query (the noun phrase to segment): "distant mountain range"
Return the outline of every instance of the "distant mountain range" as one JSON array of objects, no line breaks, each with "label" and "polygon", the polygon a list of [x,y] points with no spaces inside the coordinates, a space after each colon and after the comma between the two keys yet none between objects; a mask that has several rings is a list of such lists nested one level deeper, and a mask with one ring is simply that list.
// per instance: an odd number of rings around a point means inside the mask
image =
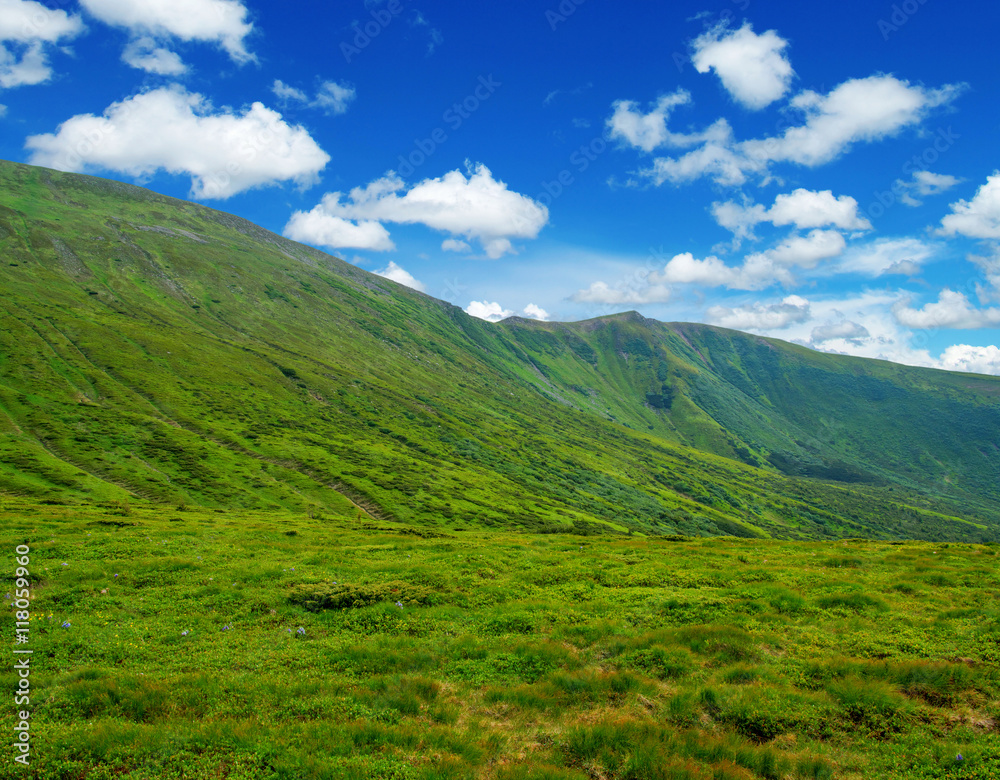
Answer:
[{"label": "distant mountain range", "polygon": [[419,525],[456,529],[492,526],[542,531],[835,538],[855,536],[983,541],[1000,539],[1000,378],[930,370],[815,352],[795,345],[704,325],[652,321],[632,312],[572,324],[511,318],[495,325],[467,316],[462,310],[221,212],[109,180],[2,162],[0,168],[0,492],[65,503],[147,501],[225,508],[293,508],[313,513],[352,512]]}]

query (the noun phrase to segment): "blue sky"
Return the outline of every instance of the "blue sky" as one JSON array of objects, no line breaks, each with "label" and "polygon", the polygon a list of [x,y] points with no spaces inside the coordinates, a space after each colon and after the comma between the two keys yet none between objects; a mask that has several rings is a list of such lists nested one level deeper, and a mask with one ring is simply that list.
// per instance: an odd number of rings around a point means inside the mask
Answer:
[{"label": "blue sky", "polygon": [[632,309],[662,321],[701,321],[781,338],[821,349],[914,364],[1000,374],[1000,89],[993,37],[1000,11],[989,5],[923,0],[823,3],[747,0],[651,3],[584,0],[490,3],[406,0],[277,3],[260,0],[0,0],[0,157],[115,178],[229,211],[489,318],[516,315],[572,321]]}]

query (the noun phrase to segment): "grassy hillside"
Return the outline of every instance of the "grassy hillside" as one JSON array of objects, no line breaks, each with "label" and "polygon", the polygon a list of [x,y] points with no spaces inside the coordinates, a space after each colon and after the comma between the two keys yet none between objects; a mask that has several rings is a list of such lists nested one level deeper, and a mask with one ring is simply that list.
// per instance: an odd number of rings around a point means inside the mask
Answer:
[{"label": "grassy hillside", "polygon": [[[392,780],[727,780],[1000,778],[1000,590],[995,545],[863,542],[581,537],[473,532],[433,533],[345,516],[304,517],[302,513],[45,506],[8,498],[0,507],[0,548],[29,544],[32,581],[31,767],[3,777],[103,780],[313,780],[346,778]],[[8,663],[0,672],[0,687],[12,691],[18,679]],[[13,609],[0,613],[0,630],[13,637]],[[12,735],[14,723],[9,705],[0,712],[0,728]]]},{"label": "grassy hillside", "polygon": [[287,509],[305,513],[331,512],[441,527],[820,539],[857,536],[980,541],[1000,539],[997,499],[997,396],[1000,380],[917,370],[823,355],[718,329],[657,323],[627,315],[568,325],[510,322],[496,326],[227,214],[106,180],[2,162],[0,179],[0,491],[48,502],[93,502],[120,507],[148,502],[227,509]]},{"label": "grassy hillside", "polygon": [[1000,496],[1000,381],[996,378],[907,367],[886,362],[824,354],[783,342],[704,325],[656,322],[632,312],[615,317],[570,324],[510,320],[503,324],[552,388],[581,407],[668,439],[785,473],[851,483],[900,484],[976,504],[996,504]]}]

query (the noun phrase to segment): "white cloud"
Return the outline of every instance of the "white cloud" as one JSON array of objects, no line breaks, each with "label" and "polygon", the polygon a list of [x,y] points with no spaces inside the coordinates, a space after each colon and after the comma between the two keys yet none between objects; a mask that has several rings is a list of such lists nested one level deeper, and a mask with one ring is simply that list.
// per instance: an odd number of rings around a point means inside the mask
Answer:
[{"label": "white cloud", "polygon": [[428,42],[426,55],[430,56],[434,53],[436,49],[444,40],[443,35],[440,30],[432,26],[426,19],[420,11],[417,11],[415,15],[410,22],[411,26],[426,28],[428,35]]},{"label": "white cloud", "polygon": [[416,279],[408,272],[391,260],[385,268],[372,272],[378,275],[421,292],[426,292],[426,288],[424,284]]},{"label": "white cloud", "polygon": [[912,276],[920,272],[922,266],[936,254],[937,247],[915,238],[882,238],[866,244],[852,247],[845,252],[840,262],[830,269],[833,273],[855,273],[872,277],[897,274]]},{"label": "white cloud", "polygon": [[969,255],[969,261],[979,267],[983,274],[989,287],[977,284],[977,294],[981,301],[990,300],[1000,301],[1000,245],[994,248],[994,254],[988,257]]},{"label": "white cloud", "polygon": [[695,52],[692,61],[697,71],[704,74],[713,69],[731,96],[748,109],[761,109],[784,96],[790,86],[795,73],[783,53],[788,43],[772,30],[759,35],[755,34],[750,23],[746,22],[739,30],[730,31],[725,23],[703,34],[693,42]]},{"label": "white cloud", "polygon": [[550,318],[550,314],[545,310],[534,304],[530,303],[524,308],[523,312],[526,317],[543,321],[548,321]]},{"label": "white cloud", "polygon": [[[498,302],[490,302],[484,301],[472,301],[465,310],[469,315],[492,322],[496,322],[516,315],[515,311],[504,309]],[[537,305],[530,303],[520,312],[525,318],[543,321],[548,321],[550,317],[549,313]]]},{"label": "white cloud", "polygon": [[987,178],[987,182],[980,187],[972,201],[961,200],[951,205],[952,213],[943,218],[941,233],[948,235],[960,234],[971,238],[988,239],[1000,239],[1000,170]]},{"label": "white cloud", "polygon": [[149,37],[141,37],[130,42],[126,47],[122,55],[122,60],[131,66],[141,70],[160,75],[171,76],[181,75],[187,71],[187,67],[176,53],[165,48],[157,46],[155,40]]},{"label": "white cloud", "polygon": [[278,113],[257,102],[239,114],[227,109],[216,112],[203,96],[172,86],[139,94],[110,106],[102,116],[76,115],[60,125],[56,133],[31,136],[26,142],[32,164],[76,172],[91,168],[105,168],[141,178],[162,169],[172,174],[190,174],[193,198],[225,198],[250,189],[292,180],[303,187],[313,184],[330,159],[302,126],[289,126]]},{"label": "white cloud", "polygon": [[832,161],[854,143],[862,141],[875,141],[895,134],[906,126],[919,122],[929,110],[952,100],[958,93],[958,87],[947,87],[937,90],[911,85],[892,76],[879,75],[846,81],[824,97],[812,91],[801,92],[790,103],[805,114],[805,125],[788,129],[780,138],[746,142],[744,152],[751,158],[758,157],[772,161],[788,161],[812,167]]},{"label": "white cloud", "polygon": [[842,339],[856,342],[862,339],[868,339],[871,335],[868,329],[858,323],[846,320],[840,322],[824,324],[816,327],[812,330],[810,339],[813,343],[818,344],[838,339]]},{"label": "white cloud", "polygon": [[935,366],[936,362],[927,350],[914,348],[911,342],[912,333],[900,325],[892,314],[891,309],[900,299],[899,293],[882,290],[867,290],[844,298],[810,298],[811,318],[783,329],[780,338],[829,352],[886,360],[909,365]]},{"label": "white cloud", "polygon": [[941,291],[938,302],[926,304],[922,309],[909,308],[906,301],[901,301],[893,307],[893,314],[900,324],[910,328],[925,329],[947,328],[958,329],[974,329],[1000,326],[1000,309],[976,309],[964,294],[946,288]]},{"label": "white cloud", "polygon": [[866,291],[845,299],[812,299],[809,304],[814,318],[789,326],[777,335],[784,339],[829,352],[890,361],[906,365],[1000,375],[1000,351],[995,346],[979,347],[956,345],[945,350],[940,358],[933,357],[928,350],[914,346],[913,333],[899,324],[892,312],[893,304],[898,303],[899,295],[882,291]]},{"label": "white cloud", "polygon": [[252,32],[252,25],[245,20],[249,12],[240,0],[108,0],[81,0],[81,5],[96,18],[110,25],[126,28],[137,36],[151,35],[157,38],[172,36],[184,41],[195,41],[219,44],[236,62],[244,63],[255,59],[246,49],[244,39]]},{"label": "white cloud", "polygon": [[941,369],[1000,376],[1000,348],[994,345],[982,347],[966,345],[954,345],[947,348],[941,356],[940,365]]},{"label": "white cloud", "polygon": [[667,130],[666,124],[673,107],[690,103],[691,97],[687,91],[680,89],[673,93],[661,96],[648,113],[643,114],[634,101],[624,100],[616,101],[613,105],[614,112],[606,123],[612,139],[619,139],[636,148],[649,152],[662,145],[681,146],[690,145],[698,141],[687,142],[685,136],[672,133]]},{"label": "white cloud", "polygon": [[34,42],[23,47],[19,57],[4,45],[0,45],[0,88],[7,88],[36,85],[49,80],[52,75],[43,46],[40,42]]},{"label": "white cloud", "polygon": [[286,84],[283,81],[276,79],[271,88],[276,97],[283,101],[293,101],[305,103],[309,101],[308,95],[303,91]]},{"label": "white cloud", "polygon": [[846,243],[840,232],[829,230],[814,230],[805,236],[793,235],[769,250],[748,255],[740,266],[730,266],[714,255],[699,260],[690,253],[679,254],[669,259],[661,270],[638,275],[627,291],[613,289],[601,282],[595,283],[590,289],[576,293],[572,300],[580,302],[627,303],[643,303],[665,301],[669,295],[669,284],[683,284],[746,290],[760,290],[775,284],[790,286],[796,281],[791,269],[798,268],[815,269],[821,261],[836,257],[843,252]]},{"label": "white cloud", "polygon": [[819,261],[839,256],[845,249],[846,243],[842,234],[833,230],[813,230],[805,236],[794,235],[788,238],[776,247],[762,254],[768,259],[784,267],[801,267],[809,269],[815,268]]},{"label": "white cloud", "polygon": [[768,221],[768,210],[762,204],[755,204],[744,196],[744,204],[739,204],[733,201],[721,202],[713,202],[711,210],[718,224],[733,233],[734,239],[734,248],[738,248],[743,240],[756,238],[754,229],[757,224]]},{"label": "white cloud", "polygon": [[317,206],[308,212],[295,212],[285,227],[283,233],[287,237],[293,240],[334,249],[354,248],[375,251],[392,251],[396,249],[386,228],[376,221],[363,221],[355,222],[323,212],[322,206]]},{"label": "white cloud", "polygon": [[327,113],[337,115],[345,113],[349,105],[356,98],[356,90],[352,87],[332,81],[327,81],[322,83],[313,104]]},{"label": "white cloud", "polygon": [[762,252],[752,254],[746,257],[741,267],[730,269],[731,275],[724,283],[729,288],[751,290],[762,289],[776,283],[789,286],[795,283],[795,277],[790,270],[797,267],[811,270],[816,268],[821,261],[837,257],[845,250],[846,242],[839,232],[831,230],[814,230],[805,236],[792,235],[773,248]]},{"label": "white cloud", "polygon": [[[736,142],[726,121],[720,119],[704,133],[679,136],[688,139],[700,138],[700,146],[679,158],[655,158],[652,167],[639,173],[658,185],[668,181],[677,184],[707,176],[726,186],[743,185],[751,173],[767,179],[772,165],[781,161],[813,168],[831,162],[856,143],[871,142],[894,136],[906,128],[919,123],[932,109],[950,102],[962,89],[956,85],[934,90],[912,85],[887,74],[845,81],[825,96],[812,91],[802,92],[791,101],[791,106],[803,114],[805,123],[788,129],[780,136]],[[664,129],[654,124],[655,132],[650,131],[640,137],[648,147],[656,139],[669,139],[674,136],[666,129],[664,116]],[[615,105],[618,114],[620,102]]]},{"label": "white cloud", "polygon": [[64,38],[74,37],[83,31],[84,27],[79,17],[72,16],[61,10],[54,10],[34,0],[0,0],[0,41],[13,41],[21,43],[30,43],[36,41],[55,43]]},{"label": "white cloud", "polygon": [[346,112],[350,103],[356,98],[356,89],[346,84],[339,84],[333,81],[327,81],[322,83],[314,99],[310,99],[306,92],[290,85],[286,84],[280,80],[274,80],[271,90],[283,103],[294,102],[302,103],[312,108],[317,108],[328,114],[340,115]]},{"label": "white cloud", "polygon": [[622,287],[612,287],[602,281],[598,281],[591,284],[589,288],[578,291],[569,297],[572,302],[615,305],[632,304],[638,305],[667,302],[671,295],[671,291],[669,287],[662,284],[650,284],[640,281],[638,283]]},{"label": "white cloud", "polygon": [[709,256],[703,260],[695,258],[690,252],[677,255],[670,259],[662,270],[656,274],[656,280],[664,282],[682,284],[697,284],[707,286],[729,286],[737,281],[739,274],[739,270],[728,266],[716,256]]},{"label": "white cloud", "polygon": [[313,212],[349,220],[363,220],[404,224],[419,224],[470,240],[478,240],[489,258],[495,259],[514,251],[510,238],[534,239],[548,220],[548,208],[528,197],[509,190],[506,184],[494,179],[489,169],[480,164],[467,169],[467,176],[457,169],[435,179],[427,179],[408,187],[402,179],[393,173],[351,191],[346,200],[341,192],[327,194]]},{"label": "white cloud", "polygon": [[900,192],[900,201],[906,205],[913,207],[921,206],[923,202],[918,200],[911,195],[911,191],[923,197],[942,193],[957,185],[961,180],[953,176],[933,173],[925,170],[916,170],[910,181],[897,180],[893,187],[893,191]]},{"label": "white cloud", "polygon": [[0,118],[4,117],[7,113],[8,109],[6,105],[4,105],[0,104]]},{"label": "white cloud", "polygon": [[64,39],[71,39],[83,32],[84,26],[79,16],[72,16],[61,10],[53,10],[33,0],[0,0],[0,89],[39,84],[49,80],[53,74],[47,60],[47,47]]},{"label": "white cloud", "polygon": [[924,170],[918,170],[914,172],[913,181],[913,185],[919,195],[926,196],[941,193],[957,185],[961,180],[956,177],[950,175],[938,174]]},{"label": "white cloud", "polygon": [[709,308],[707,312],[710,322],[723,327],[742,330],[768,330],[783,329],[795,324],[802,323],[810,318],[810,301],[795,294],[783,299],[780,303],[763,305],[758,303],[743,307],[731,308],[716,306]]},{"label": "white cloud", "polygon": [[471,246],[466,242],[461,240],[448,238],[443,241],[441,247],[443,251],[460,252],[471,252],[472,250]]},{"label": "white cloud", "polygon": [[799,229],[833,226],[847,230],[868,230],[872,227],[869,221],[858,215],[858,203],[854,198],[847,196],[835,197],[831,190],[813,191],[800,188],[791,193],[778,195],[770,208],[766,209],[761,205],[746,201],[741,205],[734,202],[713,203],[712,212],[719,224],[732,232],[736,240],[753,237],[753,229],[757,224],[768,222],[778,226],[793,226]]},{"label": "white cloud", "polygon": [[483,301],[482,302],[472,301],[465,310],[468,315],[492,322],[496,322],[514,316],[514,312],[510,310],[505,310],[499,303]]},{"label": "white cloud", "polygon": [[777,226],[793,225],[799,229],[824,227],[830,225],[847,230],[868,230],[872,227],[869,221],[858,216],[858,202],[852,197],[846,196],[834,197],[832,191],[828,190],[816,192],[800,188],[791,193],[778,195],[768,214],[768,220]]}]

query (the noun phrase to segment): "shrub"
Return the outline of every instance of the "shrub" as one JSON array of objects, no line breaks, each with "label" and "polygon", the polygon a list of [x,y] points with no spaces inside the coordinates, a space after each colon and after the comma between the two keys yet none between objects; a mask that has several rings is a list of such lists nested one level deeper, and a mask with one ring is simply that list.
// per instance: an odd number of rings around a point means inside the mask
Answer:
[{"label": "shrub", "polygon": [[817,601],[818,606],[825,609],[840,609],[858,612],[873,609],[886,612],[889,608],[885,602],[878,598],[861,593],[837,593],[821,597]]},{"label": "shrub", "polygon": [[900,730],[913,713],[913,707],[889,685],[880,682],[862,680],[854,675],[838,683],[831,685],[828,689],[831,694],[839,703],[846,719],[876,736],[883,736]]},{"label": "shrub", "polygon": [[660,645],[633,651],[623,659],[626,667],[641,669],[660,679],[677,679],[683,677],[691,671],[693,664],[691,657],[686,651],[680,650],[670,651]]},{"label": "shrub", "polygon": [[387,583],[370,585],[330,584],[305,584],[295,587],[290,593],[288,597],[291,602],[302,606],[312,612],[361,608],[383,602],[399,603],[405,606],[424,606],[442,603],[444,599],[441,595],[427,588],[397,581]]}]

